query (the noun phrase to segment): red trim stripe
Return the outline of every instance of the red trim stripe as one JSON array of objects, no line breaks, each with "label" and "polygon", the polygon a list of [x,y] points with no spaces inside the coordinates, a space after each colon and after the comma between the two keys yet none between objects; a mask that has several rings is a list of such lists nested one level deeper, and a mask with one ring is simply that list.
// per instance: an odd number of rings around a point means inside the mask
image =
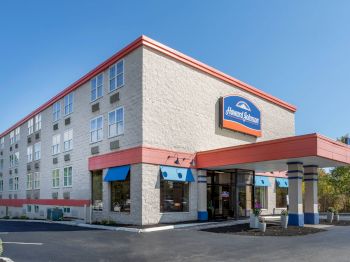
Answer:
[{"label": "red trim stripe", "polygon": [[105,70],[117,61],[133,51],[142,45],[149,47],[199,70],[215,77],[230,84],[238,87],[246,91],[280,106],[294,112],[296,111],[296,107],[280,99],[266,93],[241,81],[234,78],[192,58],[179,52],[156,41],[148,37],[142,35],[124,48],[89,72],[85,75],[62,91],[47,102],[32,112],[24,118],[0,134],[1,137],[6,135],[19,126],[23,124],[36,115],[51,106],[56,102],[71,92],[75,90],[95,76]]},{"label": "red trim stripe", "polygon": [[84,200],[64,199],[0,199],[0,206],[23,207],[21,206],[28,204],[40,205],[57,206],[69,206],[82,207],[85,205],[90,206],[90,200]]}]

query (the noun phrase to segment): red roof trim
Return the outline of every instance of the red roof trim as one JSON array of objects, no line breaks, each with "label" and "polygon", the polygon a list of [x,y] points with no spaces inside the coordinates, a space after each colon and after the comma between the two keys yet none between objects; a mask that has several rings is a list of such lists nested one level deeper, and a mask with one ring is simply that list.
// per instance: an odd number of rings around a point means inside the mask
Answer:
[{"label": "red roof trim", "polygon": [[23,124],[31,118],[54,104],[56,102],[88,81],[93,77],[105,70],[114,63],[137,48],[142,45],[149,47],[173,58],[197,69],[228,83],[236,86],[246,91],[273,103],[294,112],[296,111],[296,107],[284,101],[266,93],[241,81],[236,79],[205,64],[179,52],[156,41],[148,37],[142,35],[124,48],[89,72],[48,101],[15,124],[0,134],[0,137],[3,137],[19,126]]}]

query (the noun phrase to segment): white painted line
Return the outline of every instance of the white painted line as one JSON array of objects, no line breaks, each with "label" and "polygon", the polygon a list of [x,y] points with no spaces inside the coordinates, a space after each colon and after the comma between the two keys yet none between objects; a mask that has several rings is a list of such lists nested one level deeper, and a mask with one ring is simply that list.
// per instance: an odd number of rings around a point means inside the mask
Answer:
[{"label": "white painted line", "polygon": [[27,245],[43,245],[43,243],[34,243],[20,242],[1,242],[4,244],[12,244]]}]

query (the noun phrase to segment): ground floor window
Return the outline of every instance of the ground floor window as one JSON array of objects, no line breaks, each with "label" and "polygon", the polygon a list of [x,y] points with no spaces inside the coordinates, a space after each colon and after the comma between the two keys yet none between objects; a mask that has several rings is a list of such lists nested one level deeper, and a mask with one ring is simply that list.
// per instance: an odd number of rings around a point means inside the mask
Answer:
[{"label": "ground floor window", "polygon": [[71,208],[69,207],[64,207],[63,209],[63,213],[66,214],[66,215],[71,213]]},{"label": "ground floor window", "polygon": [[93,209],[96,210],[102,210],[103,208],[103,190],[102,175],[102,171],[97,171],[92,173],[92,201]]},{"label": "ground floor window", "polygon": [[259,207],[263,209],[267,209],[267,187],[262,187],[258,186],[256,187],[255,188],[255,200],[256,198],[255,205],[257,207]]},{"label": "ground floor window", "polygon": [[34,206],[34,211],[35,213],[39,213],[39,206],[37,205]]},{"label": "ground floor window", "polygon": [[110,183],[111,187],[111,211],[118,212],[130,212],[130,174],[128,174],[126,179],[122,181],[113,181]]},{"label": "ground floor window", "polygon": [[32,212],[32,206],[31,205],[27,205],[27,212],[30,213]]},{"label": "ground floor window", "polygon": [[287,202],[288,188],[276,187],[276,208],[286,208],[287,206]]},{"label": "ground floor window", "polygon": [[161,178],[160,187],[160,212],[189,212],[189,183],[187,182],[168,181]]}]

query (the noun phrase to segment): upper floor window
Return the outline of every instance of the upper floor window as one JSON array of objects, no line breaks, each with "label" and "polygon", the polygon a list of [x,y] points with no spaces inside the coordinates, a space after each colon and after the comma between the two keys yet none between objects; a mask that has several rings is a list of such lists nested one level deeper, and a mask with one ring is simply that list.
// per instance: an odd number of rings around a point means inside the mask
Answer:
[{"label": "upper floor window", "polygon": [[29,163],[33,161],[33,146],[31,145],[27,147],[27,162]]},{"label": "upper floor window", "polygon": [[73,104],[74,94],[73,92],[69,94],[64,97],[64,114],[65,116],[71,114],[73,111]]},{"label": "upper floor window", "polygon": [[103,139],[103,119],[102,115],[91,120],[90,125],[90,142],[92,143],[100,141]]},{"label": "upper floor window", "polygon": [[26,177],[27,178],[26,185],[26,189],[28,190],[32,190],[33,188],[33,183],[32,185],[33,179],[33,175],[32,173],[28,173]]},{"label": "upper floor window", "polygon": [[40,189],[40,174],[39,172],[35,172],[34,174],[33,183],[33,189]]},{"label": "upper floor window", "polygon": [[15,142],[18,142],[20,139],[20,127],[19,127],[15,129]]},{"label": "upper floor window", "polygon": [[41,114],[39,114],[35,116],[35,131],[39,131],[41,128]]},{"label": "upper floor window", "polygon": [[11,168],[15,166],[15,158],[13,154],[12,153],[9,157],[10,167]]},{"label": "upper floor window", "polygon": [[10,145],[14,144],[15,142],[15,134],[13,130],[11,133],[10,131]]},{"label": "upper floor window", "polygon": [[28,135],[31,135],[34,131],[34,122],[33,118],[29,120],[28,121]]},{"label": "upper floor window", "polygon": [[14,177],[14,189],[16,192],[19,188],[19,177]]},{"label": "upper floor window", "polygon": [[0,159],[0,170],[3,170],[4,164],[4,160],[2,159]]},{"label": "upper floor window", "polygon": [[63,185],[64,187],[68,187],[72,186],[72,167],[65,167],[64,170],[64,181]]},{"label": "upper floor window", "polygon": [[3,182],[3,178],[1,176],[0,179],[0,192],[3,192],[4,186]]},{"label": "upper floor window", "polygon": [[34,144],[34,159],[35,161],[40,160],[41,156],[41,142],[37,142],[39,143]]},{"label": "upper floor window", "polygon": [[55,135],[53,137],[52,150],[52,154],[55,155],[59,153],[60,153],[60,134]]},{"label": "upper floor window", "polygon": [[53,122],[58,121],[60,119],[60,115],[61,105],[59,100],[57,103],[56,101],[55,105],[54,103],[52,108],[53,116]]},{"label": "upper floor window", "polygon": [[17,166],[18,166],[19,162],[19,152],[16,152],[14,155],[14,165]]},{"label": "upper floor window", "polygon": [[118,88],[119,88],[124,85],[124,60],[121,60],[109,68],[109,88],[110,92],[115,90]]},{"label": "upper floor window", "polygon": [[59,169],[56,169],[52,171],[52,187],[54,188],[58,188],[59,186],[59,180],[60,176],[59,173]]},{"label": "upper floor window", "polygon": [[64,151],[68,151],[73,149],[73,129],[71,129],[64,132]]},{"label": "upper floor window", "polygon": [[10,178],[9,181],[9,190],[12,191],[14,190],[13,183],[13,178]]},{"label": "upper floor window", "polygon": [[108,113],[108,133],[109,137],[113,137],[124,133],[124,111],[123,107],[120,107],[115,110]]},{"label": "upper floor window", "polygon": [[4,149],[5,139],[5,137],[1,137],[3,138],[0,138],[0,149]]},{"label": "upper floor window", "polygon": [[94,101],[101,97],[102,97],[103,93],[103,74],[101,74],[95,77],[91,80],[91,101]]}]

